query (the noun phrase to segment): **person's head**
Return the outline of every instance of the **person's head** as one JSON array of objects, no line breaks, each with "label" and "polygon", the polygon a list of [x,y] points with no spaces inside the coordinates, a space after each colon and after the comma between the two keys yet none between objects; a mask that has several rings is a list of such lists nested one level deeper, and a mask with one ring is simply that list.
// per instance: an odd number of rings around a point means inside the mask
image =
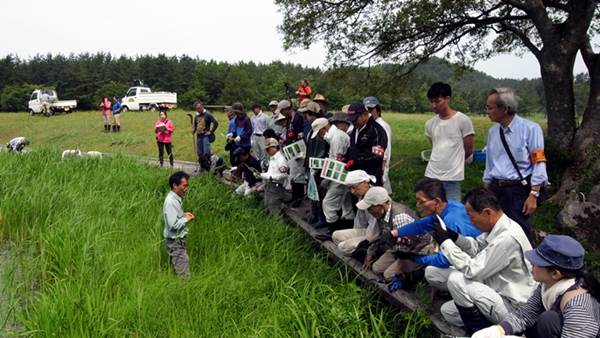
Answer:
[{"label": "person's head", "polygon": [[278,109],[281,115],[285,116],[286,117],[290,117],[291,115],[292,109],[291,102],[288,100],[283,100],[278,103]]},{"label": "person's head", "polygon": [[267,138],[265,141],[265,149],[268,155],[272,157],[273,156],[279,151],[279,144],[277,140],[273,138]]},{"label": "person's head", "polygon": [[415,191],[416,205],[419,214],[423,217],[435,214],[441,214],[447,203],[446,193],[443,184],[440,180],[426,177],[424,177],[416,183],[414,191]]},{"label": "person's head", "polygon": [[444,113],[448,111],[451,98],[452,94],[450,85],[442,82],[437,82],[432,84],[427,93],[427,97],[431,105],[433,112],[437,114]]},{"label": "person's head", "polygon": [[368,96],[370,97],[365,97],[363,100],[363,104],[369,113],[376,119],[381,116],[381,108],[379,100],[376,97],[372,96]]},{"label": "person's head", "polygon": [[252,110],[254,114],[258,114],[261,110],[262,108],[260,104],[259,103],[255,103],[251,106],[251,110]]},{"label": "person's head", "polygon": [[526,252],[525,257],[533,266],[532,273],[534,280],[544,284],[549,287],[562,279],[577,277],[582,274],[584,267],[584,259],[585,251],[581,244],[570,236],[562,235],[548,235],[537,248]]},{"label": "person's head", "polygon": [[370,187],[370,183],[376,183],[376,178],[373,176],[368,174],[363,170],[353,170],[348,173],[344,182],[345,184],[353,195],[359,198],[363,197],[366,194]]},{"label": "person's head", "polygon": [[364,105],[360,102],[352,103],[348,109],[348,113],[347,113],[349,121],[358,129],[362,128],[369,120],[370,116]]},{"label": "person's head", "polygon": [[[104,101],[104,102],[109,100],[110,99],[106,96],[103,96],[102,101]],[[47,92],[46,94],[48,95]]]},{"label": "person's head", "polygon": [[205,108],[204,107],[204,103],[201,101],[196,101],[194,105],[195,108],[197,112],[201,113],[203,112]]},{"label": "person's head", "polygon": [[330,128],[330,124],[326,118],[317,118],[311,123],[312,133],[311,138],[315,138],[318,136],[322,138],[323,138]]},{"label": "person's head", "polygon": [[231,105],[231,109],[235,114],[238,118],[244,118],[246,115],[243,105],[240,102],[236,102]]},{"label": "person's head", "polygon": [[325,97],[321,94],[316,94],[313,100],[314,102],[318,104],[320,108],[320,112],[322,113],[326,112],[330,104],[329,103]]},{"label": "person's head", "polygon": [[226,115],[229,120],[230,119],[235,117],[235,113],[230,107],[228,110],[227,108]]},{"label": "person's head", "polygon": [[500,122],[511,117],[517,113],[518,104],[514,92],[511,88],[496,88],[488,92],[486,104],[486,108],[488,116],[493,122]]},{"label": "person's head", "polygon": [[483,188],[477,188],[470,191],[465,195],[464,200],[465,208],[470,219],[470,222],[483,232],[490,232],[493,228],[503,213],[497,198],[491,190]]},{"label": "person's head", "polygon": [[250,157],[249,152],[247,149],[240,147],[236,149],[233,154],[236,159],[240,162],[246,162],[249,158]]},{"label": "person's head", "polygon": [[278,102],[274,100],[269,103],[269,111],[273,113],[277,110]]},{"label": "person's head", "polygon": [[165,121],[167,118],[167,112],[165,111],[160,111],[159,114],[159,118],[161,121]]},{"label": "person's head", "polygon": [[308,80],[304,79],[301,79],[299,82],[300,86],[307,86],[309,85]]},{"label": "person's head", "polygon": [[188,181],[190,176],[186,173],[182,171],[179,171],[172,174],[169,178],[169,185],[172,191],[178,195],[182,197],[186,194],[189,188],[189,184]]},{"label": "person's head", "polygon": [[306,100],[303,100],[299,108],[298,107],[298,112],[302,113],[306,121],[310,124],[312,124],[317,118],[321,116],[322,115],[318,112],[320,111],[320,106],[316,103],[308,99],[304,99]]},{"label": "person's head", "polygon": [[337,113],[334,113],[330,120],[330,122],[336,126],[339,129],[345,132],[349,129],[350,124],[348,120],[347,113],[339,112],[335,112]]},{"label": "person's head", "polygon": [[374,218],[378,219],[382,219],[386,214],[389,209],[391,204],[391,200],[385,188],[381,187],[371,187],[364,196],[364,198],[356,204],[357,208],[361,210],[367,210]]},{"label": "person's head", "polygon": [[117,101],[119,99],[115,96],[112,97],[113,101]]}]

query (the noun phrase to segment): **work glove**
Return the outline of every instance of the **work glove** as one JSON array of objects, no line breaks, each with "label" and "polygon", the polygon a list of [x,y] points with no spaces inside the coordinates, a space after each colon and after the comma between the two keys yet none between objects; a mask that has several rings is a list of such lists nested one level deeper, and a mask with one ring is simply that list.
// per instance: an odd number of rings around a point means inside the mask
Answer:
[{"label": "work glove", "polygon": [[446,240],[449,239],[453,241],[454,242],[458,238],[458,234],[455,232],[449,229],[444,230],[436,216],[433,219],[434,231],[432,235],[435,241],[440,245]]},{"label": "work glove", "polygon": [[504,335],[502,331],[500,326],[496,325],[495,325],[480,330],[474,333],[471,337],[474,338],[496,338],[503,337]]},{"label": "work glove", "polygon": [[235,138],[235,142],[239,144],[241,142],[241,138],[242,137],[238,136]]},{"label": "work glove", "polygon": [[346,163],[345,168],[347,170],[351,170],[351,169],[354,165],[354,160],[350,160]]},{"label": "work glove", "polygon": [[399,275],[395,275],[392,279],[390,283],[388,285],[388,291],[392,293],[402,288],[402,280],[400,276]]}]

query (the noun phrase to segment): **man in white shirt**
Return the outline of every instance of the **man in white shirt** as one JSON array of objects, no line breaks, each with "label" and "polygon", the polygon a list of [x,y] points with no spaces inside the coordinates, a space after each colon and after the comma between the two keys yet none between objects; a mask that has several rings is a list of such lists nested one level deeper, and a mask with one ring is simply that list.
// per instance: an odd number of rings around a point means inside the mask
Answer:
[{"label": "man in white shirt", "polygon": [[471,190],[465,197],[465,207],[472,223],[482,232],[477,238],[465,237],[443,227],[438,222],[432,234],[440,246],[441,250],[451,264],[451,268],[426,267],[425,277],[432,286],[449,291],[453,300],[442,305],[441,312],[446,321],[457,326],[465,326],[468,336],[477,331],[504,320],[512,309],[526,303],[536,286],[531,273],[532,266],[525,258],[525,252],[533,250],[526,235],[518,223],[510,219],[504,214],[494,193],[484,188]]},{"label": "man in white shirt", "polygon": [[425,123],[425,134],[432,145],[432,152],[424,176],[437,179],[443,182],[447,198],[461,201],[461,183],[464,179],[464,165],[466,159],[470,160],[472,156],[475,133],[470,118],[460,112],[450,108],[451,90],[449,84],[438,82],[432,85],[428,91],[427,96],[436,115]]},{"label": "man in white shirt", "polygon": [[263,135],[264,131],[269,128],[270,118],[268,117],[262,112],[261,105],[257,103],[254,103],[251,108],[254,114],[251,118],[253,133],[251,137],[251,148],[254,155],[259,161],[262,164],[267,162],[267,155],[264,147],[264,143],[265,139]]},{"label": "man in white shirt", "polygon": [[285,186],[289,178],[288,174],[289,170],[287,162],[284,155],[280,150],[280,146],[278,141],[272,138],[270,138],[265,140],[265,150],[270,157],[268,169],[266,173],[261,173],[261,177],[265,185],[264,203],[268,211],[272,214],[279,215],[283,209],[283,204],[285,197]]},{"label": "man in white shirt", "polygon": [[391,158],[392,135],[392,131],[391,127],[382,117],[382,113],[380,103],[378,99],[374,96],[370,96],[363,99],[363,103],[368,111],[371,115],[375,121],[377,123],[382,126],[386,133],[387,137],[387,146],[385,150],[384,156],[383,169],[383,186],[390,195],[392,194],[392,190],[391,185],[389,181],[389,169]]}]

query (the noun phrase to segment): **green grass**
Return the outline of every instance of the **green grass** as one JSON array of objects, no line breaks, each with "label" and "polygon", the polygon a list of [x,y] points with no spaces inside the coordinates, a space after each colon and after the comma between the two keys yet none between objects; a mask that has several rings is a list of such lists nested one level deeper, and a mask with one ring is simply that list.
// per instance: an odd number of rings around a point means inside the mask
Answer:
[{"label": "green grass", "polygon": [[190,226],[189,245],[192,277],[189,281],[179,280],[170,269],[162,239],[162,203],[168,190],[166,182],[169,172],[138,163],[128,158],[59,160],[60,152],[38,151],[24,155],[0,154],[0,178],[0,235],[3,243],[9,243],[13,258],[3,266],[3,313],[10,313],[1,331],[3,336],[21,334],[38,337],[189,337],[354,336],[358,337],[427,335],[429,324],[421,314],[402,314],[371,299],[368,292],[360,288],[340,270],[329,266],[300,229],[265,214],[255,201],[236,197],[225,187],[210,177],[194,177],[184,207],[198,217]]}]

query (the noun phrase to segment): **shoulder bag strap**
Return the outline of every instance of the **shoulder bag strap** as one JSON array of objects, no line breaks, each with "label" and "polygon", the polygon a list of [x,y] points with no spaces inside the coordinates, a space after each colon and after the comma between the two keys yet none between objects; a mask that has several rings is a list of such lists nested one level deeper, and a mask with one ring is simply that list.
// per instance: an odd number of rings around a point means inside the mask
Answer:
[{"label": "shoulder bag strap", "polygon": [[520,179],[521,184],[525,186],[529,184],[528,183],[527,180],[523,177],[519,169],[511,151],[507,143],[503,129],[501,125],[499,125],[499,128],[500,138],[504,148],[510,160]]}]

